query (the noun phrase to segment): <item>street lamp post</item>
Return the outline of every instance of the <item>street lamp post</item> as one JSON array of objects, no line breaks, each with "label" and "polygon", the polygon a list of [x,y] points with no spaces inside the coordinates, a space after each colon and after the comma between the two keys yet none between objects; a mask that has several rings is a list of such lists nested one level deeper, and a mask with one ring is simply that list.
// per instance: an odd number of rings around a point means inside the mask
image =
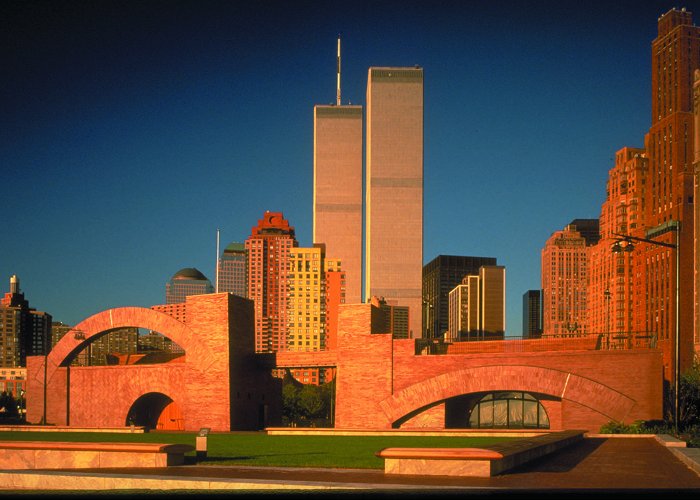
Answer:
[{"label": "street lamp post", "polygon": [[[680,358],[680,323],[679,308],[680,260],[680,222],[676,221],[674,228],[676,232],[676,240],[675,244],[656,241],[651,239],[611,233],[618,238],[612,247],[613,253],[626,252],[631,252],[634,248],[633,240],[659,246],[675,249],[675,264],[676,268],[675,285],[675,330],[674,335],[675,339],[674,360],[675,364],[674,377],[674,431],[677,436],[678,434],[679,402]],[[620,244],[625,241],[625,246]]]}]

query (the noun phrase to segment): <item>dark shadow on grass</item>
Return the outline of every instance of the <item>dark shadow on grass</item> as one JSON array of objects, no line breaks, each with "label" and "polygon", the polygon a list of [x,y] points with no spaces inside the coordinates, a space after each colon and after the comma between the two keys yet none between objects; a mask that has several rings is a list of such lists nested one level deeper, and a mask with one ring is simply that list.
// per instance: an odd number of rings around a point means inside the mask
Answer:
[{"label": "dark shadow on grass", "polygon": [[504,474],[510,475],[523,474],[535,472],[567,472],[573,469],[582,461],[600,447],[607,440],[604,438],[584,438],[584,439],[555,452],[549,454],[507,471]]},{"label": "dark shadow on grass", "polygon": [[[212,464],[219,462],[236,461],[246,462],[266,457],[281,457],[295,455],[294,453],[280,454],[282,453],[277,453],[273,454],[244,455],[238,456],[220,456],[199,458],[195,456],[185,456],[184,465],[205,465],[209,463]],[[322,455],[325,453],[319,452],[310,452],[303,455]],[[288,466],[284,464],[279,464],[279,466]]]}]

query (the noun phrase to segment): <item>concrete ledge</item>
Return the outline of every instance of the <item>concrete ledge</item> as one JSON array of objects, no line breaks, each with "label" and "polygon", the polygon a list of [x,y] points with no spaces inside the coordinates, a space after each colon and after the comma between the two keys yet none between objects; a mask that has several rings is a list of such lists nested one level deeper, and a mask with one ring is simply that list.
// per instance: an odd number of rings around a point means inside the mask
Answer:
[{"label": "concrete ledge", "polygon": [[13,470],[36,469],[102,468],[123,467],[162,467],[184,464],[184,453],[194,450],[194,446],[179,444],[144,443],[115,443],[24,441],[0,441],[0,469]]},{"label": "concrete ledge", "polygon": [[700,448],[689,448],[669,447],[669,451],[670,451],[679,459],[686,465],[693,470],[696,474],[700,476]]},{"label": "concrete ledge", "polygon": [[570,430],[547,434],[491,446],[486,448],[385,448],[375,455],[385,459],[385,474],[488,477],[493,476],[570,445],[583,439],[584,430]]},{"label": "concrete ledge", "polygon": [[624,438],[628,439],[630,438],[634,439],[635,438],[654,439],[662,445],[671,448],[684,448],[687,446],[686,442],[678,439],[670,435],[666,434],[610,434],[586,433],[584,437],[597,438],[603,438],[607,439],[612,438]]},{"label": "concrete ledge", "polygon": [[518,429],[453,429],[431,428],[401,429],[376,429],[372,430],[362,429],[311,428],[269,427],[264,430],[269,435],[323,435],[346,436],[452,436],[469,437],[473,436],[488,437],[532,437],[551,433],[551,430],[540,430],[534,429],[530,430]]},{"label": "concrete ledge", "polygon": [[145,433],[144,426],[111,427],[78,427],[64,426],[42,425],[6,425],[4,426],[0,426],[0,432],[4,432],[8,431],[15,432],[88,432],[111,433]]}]

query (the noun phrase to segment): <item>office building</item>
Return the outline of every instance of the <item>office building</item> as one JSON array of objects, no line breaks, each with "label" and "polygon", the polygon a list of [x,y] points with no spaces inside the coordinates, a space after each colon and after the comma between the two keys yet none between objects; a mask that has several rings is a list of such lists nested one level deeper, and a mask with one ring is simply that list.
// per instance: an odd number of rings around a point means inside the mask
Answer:
[{"label": "office building", "polygon": [[174,275],[166,285],[166,304],[184,303],[186,296],[213,293],[214,289],[210,281],[200,271],[195,268],[183,268]]},{"label": "office building", "polygon": [[600,241],[589,248],[588,282],[587,299],[587,319],[589,333],[612,333],[623,334],[633,331],[633,304],[635,300],[634,293],[635,271],[632,252],[612,252],[613,244],[620,238],[614,235],[624,235],[639,231],[644,225],[645,190],[647,189],[648,159],[643,149],[626,147],[616,152],[614,165],[609,172],[606,189],[606,199],[602,205],[600,217]]},{"label": "office building", "polygon": [[463,278],[461,283],[450,291],[448,297],[448,329],[444,340],[453,341],[488,340],[503,339],[505,334],[505,266],[481,266],[476,274],[468,275]]},{"label": "office building", "polygon": [[368,73],[366,105],[366,140],[365,267],[365,300],[372,296],[384,297],[388,305],[409,306],[409,334],[414,337],[421,337],[421,325],[423,237],[423,69],[417,68],[371,67]]},{"label": "office building", "polygon": [[325,348],[329,350],[337,350],[338,322],[340,305],[346,303],[346,275],[342,268],[341,261],[337,259],[330,259],[326,258],[324,262],[325,276],[325,305],[326,309],[325,320]]},{"label": "office building", "polygon": [[327,255],[341,260],[346,276],[346,298],[349,303],[360,303],[362,299],[362,199],[362,152],[363,147],[362,136],[362,107],[345,105],[325,106],[316,105],[314,109],[314,163],[313,186],[313,242],[326,244]]},{"label": "office building", "polygon": [[312,248],[297,247],[292,249],[289,256],[289,272],[287,277],[288,289],[287,297],[289,325],[287,333],[287,350],[294,351],[317,351],[325,348],[325,288],[323,267],[324,256],[322,246],[316,246]]},{"label": "office building", "polygon": [[532,339],[541,337],[543,324],[542,297],[541,290],[529,290],[523,294],[523,302],[522,337],[525,339]]},{"label": "office building", "polygon": [[286,349],[287,343],[288,313],[288,286],[289,260],[291,251],[298,246],[293,228],[280,212],[266,211],[252,231],[245,243],[248,259],[248,287],[247,298],[254,301],[255,322],[255,352],[274,352]]},{"label": "office building", "polygon": [[370,298],[370,303],[379,308],[382,313],[380,322],[381,326],[377,329],[383,333],[390,333],[394,339],[406,339],[410,338],[409,333],[409,308],[406,306],[389,305],[384,298],[374,296]]},{"label": "office building", "polygon": [[586,332],[586,314],[587,306],[586,299],[588,270],[586,240],[572,225],[567,225],[563,230],[554,232],[547,241],[541,253],[541,266],[543,305],[543,331],[544,335],[557,334],[581,334]]},{"label": "office building", "polygon": [[576,227],[576,229],[586,241],[586,245],[589,246],[597,244],[600,239],[600,224],[599,219],[574,219],[568,224]]},{"label": "office building", "polygon": [[232,242],[223,251],[218,263],[218,292],[229,292],[245,298],[247,293],[247,282],[246,278],[247,266],[245,243]]},{"label": "office building", "polygon": [[50,350],[52,318],[50,314],[29,307],[29,303],[20,288],[20,279],[14,274],[10,279],[10,290],[0,301],[0,368],[26,367],[26,356],[35,356],[47,354]]},{"label": "office building", "polygon": [[422,310],[423,324],[423,337],[430,338],[442,337],[448,330],[448,295],[452,289],[461,283],[463,278],[468,275],[478,275],[480,267],[497,265],[497,259],[492,257],[483,257],[439,255],[423,267],[422,274],[422,288],[423,306]]}]

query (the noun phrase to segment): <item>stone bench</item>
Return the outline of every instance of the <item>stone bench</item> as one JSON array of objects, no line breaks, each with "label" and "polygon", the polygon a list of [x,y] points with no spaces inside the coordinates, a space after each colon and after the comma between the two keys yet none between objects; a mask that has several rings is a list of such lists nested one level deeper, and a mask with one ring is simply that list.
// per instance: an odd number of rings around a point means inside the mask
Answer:
[{"label": "stone bench", "polygon": [[82,468],[161,467],[184,464],[184,454],[194,450],[194,446],[183,444],[140,443],[106,442],[62,442],[40,441],[0,441],[0,469],[14,470],[23,469],[59,469]]},{"label": "stone bench", "polygon": [[563,448],[583,439],[585,430],[570,430],[557,432],[495,444],[486,448],[384,448],[375,455],[385,460],[385,474],[457,476],[486,477],[493,476]]}]

